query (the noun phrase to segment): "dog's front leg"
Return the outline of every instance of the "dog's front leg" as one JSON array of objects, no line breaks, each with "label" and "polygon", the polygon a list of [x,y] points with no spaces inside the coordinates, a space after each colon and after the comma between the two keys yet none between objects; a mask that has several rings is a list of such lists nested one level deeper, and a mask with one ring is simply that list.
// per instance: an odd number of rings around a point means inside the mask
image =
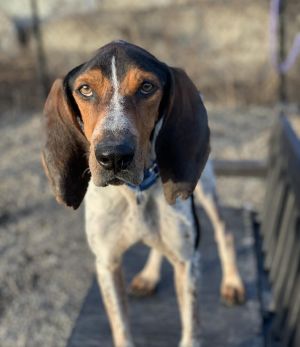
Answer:
[{"label": "dog's front leg", "polygon": [[109,319],[112,331],[114,343],[115,347],[134,347],[130,331],[128,318],[127,299],[126,297],[122,271],[120,265],[113,265],[115,266],[103,264],[99,261],[96,261],[96,265],[99,284],[102,292],[102,296]]},{"label": "dog's front leg", "polygon": [[215,193],[205,193],[200,183],[197,186],[197,195],[213,226],[215,236],[215,240],[217,244],[219,256],[221,261],[222,271],[223,276],[221,286],[221,295],[225,303],[230,305],[243,303],[245,299],[245,288],[238,269],[237,264],[235,251],[233,234],[228,230],[226,230],[226,226],[221,214],[221,213]]},{"label": "dog's front leg", "polygon": [[199,305],[199,288],[198,284],[199,274],[199,258],[197,252],[193,259],[188,261],[177,261],[173,262],[175,273],[175,283],[182,325],[182,335],[180,345],[180,347],[200,347],[200,328]]}]

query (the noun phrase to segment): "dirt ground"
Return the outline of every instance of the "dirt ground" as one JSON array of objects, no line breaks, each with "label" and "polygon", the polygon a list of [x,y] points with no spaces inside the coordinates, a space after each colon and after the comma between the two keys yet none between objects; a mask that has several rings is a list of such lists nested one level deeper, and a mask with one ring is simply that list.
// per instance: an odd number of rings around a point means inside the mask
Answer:
[{"label": "dirt ground", "polygon": [[[75,318],[79,311],[81,302],[89,286],[93,270],[93,259],[87,247],[83,227],[83,209],[74,212],[56,204],[40,165],[41,126],[41,112],[27,113],[20,115],[7,112],[2,114],[0,121],[1,178],[0,183],[0,251],[1,256],[0,269],[0,335],[1,347],[41,347],[57,347],[64,346]],[[219,158],[258,158],[265,158],[267,154],[267,141],[271,124],[275,122],[276,114],[274,109],[255,107],[248,109],[232,110],[212,107],[208,105],[209,117],[212,133],[212,156]],[[264,185],[261,180],[251,179],[232,179],[224,178],[217,181],[222,205],[241,207],[246,204],[252,204],[256,209],[260,206],[264,191]]]}]

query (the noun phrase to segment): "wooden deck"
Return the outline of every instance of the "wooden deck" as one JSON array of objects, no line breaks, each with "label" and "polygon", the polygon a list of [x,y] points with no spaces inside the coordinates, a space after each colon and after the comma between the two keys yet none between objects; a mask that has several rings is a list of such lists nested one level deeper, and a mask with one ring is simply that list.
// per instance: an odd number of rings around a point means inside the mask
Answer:
[{"label": "wooden deck", "polygon": [[[206,217],[200,211],[202,229],[201,252],[202,256],[201,263],[202,270],[201,285],[201,303],[203,347],[263,347],[261,316],[257,282],[257,271],[254,248],[254,241],[251,228],[247,227],[247,219],[243,210],[225,209],[224,215],[236,237],[239,267],[246,284],[247,296],[247,301],[245,305],[231,308],[226,307],[220,302],[219,293],[219,286],[221,278],[220,266],[216,251],[212,230]],[[165,261],[163,268],[163,277],[156,294],[152,297],[140,299],[130,298],[131,325],[134,338],[137,347],[174,347],[178,345],[180,333],[179,315],[173,286],[172,269]],[[111,347],[112,343],[110,329],[99,293],[98,286],[94,280],[83,304],[81,312],[76,322],[68,343],[66,347]],[[143,265],[147,254],[147,249],[142,246],[137,246],[125,255],[125,266],[126,278],[128,282]]]}]

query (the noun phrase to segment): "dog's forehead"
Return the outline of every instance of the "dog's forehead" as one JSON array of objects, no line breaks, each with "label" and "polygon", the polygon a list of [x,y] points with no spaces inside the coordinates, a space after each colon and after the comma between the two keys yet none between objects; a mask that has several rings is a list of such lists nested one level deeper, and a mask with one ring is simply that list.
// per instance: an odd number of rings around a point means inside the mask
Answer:
[{"label": "dog's forehead", "polygon": [[144,71],[152,73],[158,77],[162,84],[166,83],[167,75],[167,68],[165,64],[161,62],[148,52],[141,48],[123,41],[113,41],[99,49],[94,57],[83,66],[85,70],[95,69],[100,69],[103,75],[109,79],[112,77],[112,61],[114,64],[118,80],[121,81],[131,69],[138,68]]}]

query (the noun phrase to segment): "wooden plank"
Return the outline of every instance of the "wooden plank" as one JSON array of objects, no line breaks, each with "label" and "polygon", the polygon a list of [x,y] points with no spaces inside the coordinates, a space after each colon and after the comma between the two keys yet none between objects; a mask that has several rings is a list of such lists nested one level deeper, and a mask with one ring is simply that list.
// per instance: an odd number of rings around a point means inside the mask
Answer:
[{"label": "wooden plank", "polygon": [[266,177],[268,169],[267,161],[261,160],[228,160],[214,159],[213,162],[214,168],[216,175],[221,176],[230,176],[251,177]]},{"label": "wooden plank", "polygon": [[278,229],[281,218],[283,211],[283,207],[286,200],[287,188],[283,180],[279,179],[277,183],[273,189],[273,198],[270,204],[270,210],[269,221],[264,226],[265,229],[264,234],[265,236],[263,244],[263,248],[266,253],[265,264],[265,268],[269,270],[271,266],[273,260],[275,244],[276,244],[278,236]]},{"label": "wooden plank", "polygon": [[[277,313],[272,324],[272,329],[278,336],[283,334],[283,327],[286,321],[288,313],[290,309],[295,303],[291,299],[293,295],[294,286],[297,281],[297,276],[299,276],[300,256],[300,241],[298,236],[293,244],[292,249],[288,250],[285,247],[285,252],[282,258],[283,260],[285,256],[289,256],[289,261],[288,270],[285,277],[280,293],[276,294],[274,299]],[[291,231],[292,233],[295,221],[295,211],[293,211],[288,229],[287,230],[287,236]],[[281,269],[281,264],[278,264],[278,269]],[[285,243],[286,246],[287,239]]]},{"label": "wooden plank", "polygon": [[[203,347],[262,347],[260,307],[258,298],[256,265],[253,247],[253,236],[250,230],[244,227],[243,211],[230,209],[224,211],[224,215],[235,235],[239,265],[242,275],[246,279],[247,301],[246,305],[228,308],[221,304],[219,294],[219,288],[221,280],[221,270],[211,227],[205,215],[201,211],[201,220],[203,233],[201,243],[202,258],[201,263],[202,273],[200,285],[201,301],[200,305],[203,337]],[[148,298],[140,299],[130,298],[129,306],[131,315],[131,324],[134,338],[137,347],[160,347],[177,346],[179,341],[180,329],[179,315],[174,291],[172,270],[169,264],[165,263],[163,267],[163,276],[156,295]],[[83,305],[81,313],[76,323],[67,347],[90,347],[95,346],[108,347],[112,346],[109,326],[106,318],[96,282],[94,282]],[[126,278],[128,283],[130,279],[142,266],[146,257],[147,251],[144,247],[140,246],[131,250],[125,257]]]},{"label": "wooden plank", "polygon": [[[296,331],[295,330],[295,335],[293,337],[289,347],[299,347],[300,345],[300,330],[299,325]],[[300,313],[299,313],[297,321],[300,322]]]},{"label": "wooden plank", "polygon": [[250,215],[251,219],[250,221],[253,229],[255,240],[256,259],[258,272],[258,286],[260,295],[261,313],[262,311],[263,323],[264,327],[262,328],[265,334],[265,326],[273,313],[272,293],[270,283],[266,272],[264,268],[264,255],[262,249],[262,236],[260,230],[261,225],[258,221],[258,215],[253,211]]},{"label": "wooden plank", "polygon": [[267,186],[266,189],[265,198],[262,216],[262,225],[260,229],[261,235],[264,237],[268,232],[268,224],[271,216],[273,212],[272,207],[273,200],[274,194],[274,186],[276,186],[280,176],[280,167],[273,164],[275,163],[273,162],[272,166],[269,167],[269,171],[266,182]]},{"label": "wooden plank", "polygon": [[[290,345],[294,335],[300,330],[300,294],[299,296],[300,290],[300,270],[298,273],[297,279],[298,280],[294,282],[294,285],[293,292],[290,299],[290,304],[288,308],[287,314],[287,318],[283,327],[284,336],[283,337],[283,344],[284,346],[288,346]],[[300,345],[294,345],[294,347],[298,347]]]},{"label": "wooden plank", "polygon": [[[270,271],[270,278],[273,285],[273,299],[275,304],[276,314],[267,338],[271,338],[268,345],[273,346],[277,344],[288,347],[300,347],[300,341],[300,239],[299,222],[300,200],[300,142],[287,119],[284,117],[280,117],[279,121],[271,136],[270,165],[268,179],[269,179],[266,196],[262,232],[264,239],[264,249],[266,253],[265,265]],[[283,344],[278,341],[275,343],[271,336],[279,338]],[[280,185],[286,188],[277,188]],[[275,169],[275,173],[271,172]]]},{"label": "wooden plank", "polygon": [[278,187],[278,182],[280,182],[282,168],[281,168],[278,154],[279,152],[279,142],[278,138],[279,138],[280,129],[277,125],[273,130],[271,134],[269,146],[270,150],[268,164],[268,174],[266,180],[266,192],[262,216],[262,225],[260,229],[261,234],[265,239],[265,236],[269,234],[269,224],[271,216],[274,214],[273,204],[274,202],[274,188]]},{"label": "wooden plank", "polygon": [[286,176],[291,186],[296,198],[296,202],[299,210],[300,210],[300,174],[299,176],[300,168],[300,141],[287,118],[282,116],[280,121],[281,131],[280,145],[281,153],[281,158],[285,165],[286,171]]},{"label": "wooden plank", "polygon": [[276,280],[278,270],[280,267],[281,262],[285,254],[288,250],[286,249],[286,245],[288,234],[291,230],[291,225],[294,203],[295,205],[294,194],[289,191],[286,204],[283,208],[283,212],[282,219],[280,226],[279,234],[277,242],[274,246],[276,249],[274,253],[273,261],[271,265],[270,274],[270,279],[272,283]]},{"label": "wooden plank", "polygon": [[277,273],[276,281],[273,284],[274,299],[275,303],[279,301],[282,293],[283,292],[286,284],[287,278],[289,275],[289,270],[291,263],[292,256],[291,253],[295,240],[295,235],[294,230],[290,228],[288,234],[288,236],[286,242],[286,251],[283,258]]}]

